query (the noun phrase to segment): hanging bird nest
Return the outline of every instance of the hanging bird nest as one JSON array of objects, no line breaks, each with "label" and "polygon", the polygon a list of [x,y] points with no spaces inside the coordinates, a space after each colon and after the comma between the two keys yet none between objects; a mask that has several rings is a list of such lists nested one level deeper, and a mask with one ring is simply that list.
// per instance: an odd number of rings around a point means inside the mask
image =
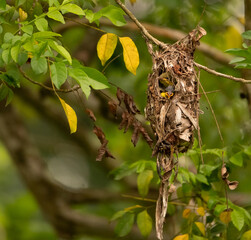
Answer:
[{"label": "hanging bird nest", "polygon": [[198,129],[198,114],[199,108],[198,81],[194,65],[193,55],[201,37],[205,35],[206,31],[202,28],[198,27],[191,32],[183,39],[158,51],[153,51],[152,46],[148,44],[153,61],[152,73],[148,76],[148,94],[146,110],[146,116],[150,123],[156,137],[156,144],[152,154],[157,156],[157,165],[158,173],[161,179],[160,191],[156,209],[156,223],[157,237],[163,240],[162,231],[163,225],[167,208],[168,198],[168,192],[171,185],[167,183],[175,165],[174,156],[182,152],[186,152],[193,143],[194,130]]}]

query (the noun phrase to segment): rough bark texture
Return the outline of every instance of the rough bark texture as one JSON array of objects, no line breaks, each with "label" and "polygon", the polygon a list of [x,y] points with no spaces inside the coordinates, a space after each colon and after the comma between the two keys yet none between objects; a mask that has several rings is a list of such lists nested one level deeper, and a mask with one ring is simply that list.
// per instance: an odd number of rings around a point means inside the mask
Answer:
[{"label": "rough bark texture", "polygon": [[146,108],[146,112],[147,118],[150,122],[156,137],[156,144],[152,154],[157,156],[157,167],[161,182],[156,209],[156,229],[158,239],[163,239],[163,235],[162,231],[168,204],[168,193],[171,183],[168,182],[175,164],[174,159],[174,153],[186,152],[193,142],[193,138],[194,130],[198,128],[198,81],[194,67],[193,54],[197,46],[201,37],[206,34],[205,30],[199,27],[188,34],[188,36],[160,51],[152,52],[153,62],[153,71],[148,78],[148,100]]}]

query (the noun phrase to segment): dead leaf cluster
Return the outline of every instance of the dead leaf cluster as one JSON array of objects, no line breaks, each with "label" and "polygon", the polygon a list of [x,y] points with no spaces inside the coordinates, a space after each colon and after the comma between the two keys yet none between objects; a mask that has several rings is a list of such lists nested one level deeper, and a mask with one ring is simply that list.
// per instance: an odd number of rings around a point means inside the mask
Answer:
[{"label": "dead leaf cluster", "polygon": [[230,181],[228,180],[229,174],[226,167],[226,166],[225,162],[222,166],[221,171],[221,177],[223,181],[227,184],[230,190],[235,190],[238,186],[239,182],[237,181]]},{"label": "dead leaf cluster", "polygon": [[[101,145],[98,150],[98,154],[96,158],[96,161],[100,161],[107,157],[109,157],[115,159],[115,158],[110,152],[107,148],[108,142],[109,142],[106,138],[104,133],[101,128],[97,126],[94,123],[93,131],[96,136],[97,136],[101,144]],[[94,114],[90,109],[86,109],[86,112],[89,116],[93,122],[96,122],[96,118]]]}]

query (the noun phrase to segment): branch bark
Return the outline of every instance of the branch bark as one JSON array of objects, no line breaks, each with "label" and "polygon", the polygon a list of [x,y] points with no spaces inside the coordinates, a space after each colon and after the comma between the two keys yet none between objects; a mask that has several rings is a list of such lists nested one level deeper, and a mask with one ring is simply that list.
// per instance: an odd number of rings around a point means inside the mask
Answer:
[{"label": "branch bark", "polygon": [[[142,23],[145,29],[146,29],[152,34],[156,36],[162,37],[175,41],[179,40],[185,37],[187,35],[184,32],[166,27],[160,27],[156,25],[147,23]],[[233,58],[232,56],[222,52],[216,48],[209,45],[205,43],[201,42],[199,47],[198,45],[197,50],[200,51],[210,58],[214,60],[219,63],[226,65],[229,65],[229,63]],[[55,31],[61,33],[73,27],[76,27],[80,25],[84,24],[85,27],[89,27],[88,22],[86,19],[82,18],[83,19],[75,20],[73,21],[69,20],[63,25],[58,25],[55,29]],[[133,22],[128,21],[128,23],[124,26],[119,28],[129,31],[139,32],[140,31],[136,24]],[[115,27],[110,21],[106,20],[101,20],[100,22],[101,26],[104,26]],[[92,25],[89,26],[92,27]]]},{"label": "branch bark", "polygon": [[[57,232],[59,236],[70,240],[74,235],[81,234],[96,236],[102,236],[103,239],[108,238],[114,238],[114,223],[109,224],[107,219],[91,215],[82,215],[72,209],[69,204],[69,200],[76,202],[85,200],[85,195],[88,200],[87,192],[77,193],[70,193],[53,182],[46,173],[44,164],[37,150],[30,140],[27,132],[18,113],[10,106],[6,108],[0,105],[0,133],[1,139],[10,153],[13,161],[21,177],[34,196],[46,218],[50,222]],[[137,229],[133,228],[132,232],[124,239],[129,239],[133,240],[142,239],[141,235]],[[90,199],[100,199],[102,193],[95,193]],[[154,237],[150,237],[150,239],[154,239]]]}]

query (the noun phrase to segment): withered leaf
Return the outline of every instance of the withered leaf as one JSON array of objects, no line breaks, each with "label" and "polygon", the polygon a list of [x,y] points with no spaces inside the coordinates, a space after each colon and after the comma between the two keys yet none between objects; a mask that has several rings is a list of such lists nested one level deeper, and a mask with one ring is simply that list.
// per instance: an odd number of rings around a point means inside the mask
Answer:
[{"label": "withered leaf", "polygon": [[131,142],[133,143],[134,147],[135,147],[139,139],[139,135],[140,131],[139,127],[136,125],[134,125],[134,130],[132,135]]},{"label": "withered leaf", "polygon": [[121,105],[121,104],[124,100],[125,94],[124,90],[123,92],[118,86],[116,95],[119,102],[119,105]]},{"label": "withered leaf", "polygon": [[93,111],[87,108],[86,111],[86,112],[93,121],[96,122],[96,118],[93,112],[91,112]]},{"label": "withered leaf", "polygon": [[122,120],[119,127],[120,130],[124,128],[124,133],[126,133],[133,122],[134,120],[134,116],[130,114],[126,111],[124,111],[122,115]]},{"label": "withered leaf", "polygon": [[101,143],[101,145],[99,149],[98,150],[98,156],[96,158],[97,161],[101,161],[104,158],[109,157],[115,159],[115,157],[108,151],[107,147],[108,141],[105,136],[105,135],[100,127],[94,126],[94,127],[93,131],[98,138]]},{"label": "withered leaf", "polygon": [[116,93],[118,101],[120,106],[123,101],[128,112],[133,114],[140,113],[140,112],[135,103],[134,102],[133,97],[122,90],[123,89],[117,88],[117,93]]},{"label": "withered leaf", "polygon": [[140,112],[136,105],[135,104],[132,96],[126,93],[125,94],[124,102],[126,107],[126,108],[128,112],[133,114],[140,113]]},{"label": "withered leaf", "polygon": [[108,102],[108,106],[110,111],[114,116],[116,119],[117,117],[117,109],[118,105],[113,101],[112,100]]},{"label": "withered leaf", "polygon": [[223,180],[227,179],[229,175],[229,174],[227,170],[225,162],[222,166],[221,171],[221,176]]},{"label": "withered leaf", "polygon": [[230,190],[235,190],[238,186],[239,182],[237,181],[231,181],[227,180],[226,182]]}]

